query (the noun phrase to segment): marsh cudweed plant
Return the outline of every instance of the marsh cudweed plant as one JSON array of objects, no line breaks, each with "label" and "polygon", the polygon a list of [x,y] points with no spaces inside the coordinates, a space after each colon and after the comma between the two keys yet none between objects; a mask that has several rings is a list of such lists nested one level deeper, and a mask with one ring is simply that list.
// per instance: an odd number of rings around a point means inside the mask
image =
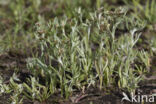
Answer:
[{"label": "marsh cudweed plant", "polygon": [[[152,31],[155,36],[156,4],[155,0],[122,0],[124,1],[123,5],[118,8],[113,4],[120,2],[117,0],[110,1],[104,0],[73,0],[48,0],[0,0],[0,50],[0,57],[4,55],[2,53],[6,53],[6,51],[22,49],[24,54],[29,56],[29,52],[32,51],[32,57],[27,58],[27,69],[31,72],[31,77],[26,78],[25,82],[19,79],[19,75],[13,74],[8,83],[1,73],[0,82],[0,95],[10,94],[11,98],[10,99],[13,104],[20,104],[26,97],[33,101],[37,101],[44,103],[49,97],[55,93],[60,93],[62,97],[67,98],[71,97],[75,91],[79,91],[83,93],[89,88],[92,87],[99,88],[102,92],[104,88],[113,87],[117,87],[123,90],[135,93],[136,88],[138,87],[138,83],[143,79],[143,76],[151,69],[156,67],[152,66],[153,58],[156,53],[156,42],[154,38],[147,42],[142,33],[145,34],[144,30]],[[0,61],[0,68],[5,69],[3,66],[3,62]],[[144,43],[149,46],[147,50],[144,49]],[[22,71],[23,69],[15,70],[15,72]],[[150,33],[145,36],[145,38],[148,37]],[[145,5],[141,3],[145,1]],[[11,72],[13,71],[11,67]]]},{"label": "marsh cudweed plant", "polygon": [[[131,19],[127,17],[125,18],[126,14],[121,13],[119,17],[115,16],[120,11],[115,11],[114,13],[100,12],[90,13],[91,20],[87,19],[86,18],[86,22],[82,20],[83,14],[79,15],[79,19],[75,18],[68,20],[67,16],[61,20],[55,18],[53,22],[50,21],[45,27],[47,31],[41,34],[36,34],[37,40],[39,40],[41,52],[41,54],[33,58],[34,61],[28,62],[28,65],[32,71],[38,69],[38,75],[42,75],[46,80],[52,82],[52,87],[49,83],[48,85],[50,89],[52,88],[54,93],[56,89],[56,84],[59,84],[62,96],[66,96],[69,97],[72,92],[77,89],[82,90],[83,86],[88,85],[88,82],[94,86],[95,82],[99,83],[100,90],[101,89],[114,83],[116,83],[115,78],[119,78],[117,83],[120,88],[127,88],[130,92],[134,92],[137,87],[137,83],[141,80],[141,76],[136,75],[137,70],[130,65],[134,64],[135,60],[139,58],[146,66],[149,66],[148,61],[148,55],[133,49],[141,34],[136,31],[142,29],[144,25],[140,25],[140,21],[136,22],[138,24],[136,28],[130,25],[134,24],[128,24],[124,25],[123,23],[131,22]],[[128,32],[116,39],[116,31],[121,25],[125,26],[128,30]],[[142,66],[137,66],[138,72],[143,70],[139,70]],[[78,14],[80,11],[82,9],[78,9]],[[114,16],[110,16],[113,14]]]},{"label": "marsh cudweed plant", "polygon": [[[67,98],[71,96],[73,92],[78,90],[84,92],[85,88],[87,88],[91,86],[95,86],[102,90],[107,87],[117,85],[119,88],[128,90],[130,92],[135,92],[135,90],[138,86],[138,84],[142,79],[142,75],[143,71],[150,66],[149,61],[149,56],[144,50],[138,51],[135,46],[139,39],[141,34],[139,31],[144,28],[144,22],[141,23],[137,18],[135,24],[131,23],[133,18],[127,16],[126,11],[121,8],[113,12],[107,12],[103,10],[91,13],[87,19],[84,14],[79,11],[83,11],[79,8],[78,11],[73,12],[75,14],[72,18],[68,18],[68,16],[64,16],[63,18],[59,19],[57,17],[51,21],[45,22],[40,16],[39,19],[40,20],[36,26],[36,32],[34,33],[34,37],[37,44],[37,48],[39,49],[39,53],[34,53],[32,58],[27,59],[27,67],[33,75],[33,77],[29,78],[27,82],[22,84],[19,86],[11,80],[13,89],[18,89],[12,98],[13,100],[21,102],[23,100],[15,99],[21,94],[23,94],[30,99],[34,101],[37,100],[43,102],[54,93],[59,91],[61,94],[61,96]],[[127,31],[120,34],[117,31],[121,29],[126,29]],[[136,59],[143,63],[140,65],[135,64]],[[14,76],[17,81],[19,79]],[[44,82],[40,82],[41,79]],[[146,66],[145,68],[142,66]]]}]

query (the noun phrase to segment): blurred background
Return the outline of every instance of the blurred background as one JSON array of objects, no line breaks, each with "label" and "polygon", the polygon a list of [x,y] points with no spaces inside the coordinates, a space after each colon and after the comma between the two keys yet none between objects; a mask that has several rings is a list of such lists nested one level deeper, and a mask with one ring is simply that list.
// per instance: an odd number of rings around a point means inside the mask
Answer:
[{"label": "blurred background", "polygon": [[[87,13],[97,10],[101,8],[104,8],[104,10],[111,10],[113,11],[120,7],[125,8],[128,10],[128,14],[141,20],[147,22],[147,27],[151,30],[155,29],[156,27],[155,25],[156,21],[156,4],[155,0],[0,0],[0,40],[1,48],[0,52],[2,49],[19,48],[23,48],[23,42],[27,47],[29,44],[31,39],[32,40],[33,39],[33,35],[35,23],[39,21],[48,21],[54,19],[54,17],[62,18],[65,14],[68,18],[72,18],[75,14],[74,15],[73,11],[78,8],[82,8],[82,12],[86,17],[90,14]],[[22,39],[22,43],[21,45],[21,41]]]}]

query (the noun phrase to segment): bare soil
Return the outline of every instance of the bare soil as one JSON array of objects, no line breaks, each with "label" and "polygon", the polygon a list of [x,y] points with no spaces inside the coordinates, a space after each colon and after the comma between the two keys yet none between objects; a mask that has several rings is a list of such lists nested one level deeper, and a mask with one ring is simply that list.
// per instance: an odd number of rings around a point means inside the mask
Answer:
[{"label": "bare soil", "polygon": [[[23,100],[24,104],[76,104],[119,104],[132,104],[128,102],[121,102],[122,97],[122,91],[117,88],[111,88],[113,87],[105,88],[107,89],[101,91],[97,88],[95,87],[91,87],[86,91],[82,93],[83,92],[74,92],[72,96],[68,99],[61,98],[60,94],[58,93],[55,94],[50,97],[49,98],[46,102],[40,103],[38,101],[34,102],[26,98]],[[26,67],[26,59],[32,55],[27,54],[26,56],[24,53],[17,51],[10,51],[0,55],[0,73],[2,76],[4,80],[4,83],[8,84],[9,82],[10,77],[16,72],[21,81],[16,83],[21,83],[27,81],[25,80],[31,76],[32,76],[28,69]],[[143,94],[152,94],[156,93],[156,56],[155,56],[151,58],[151,65],[149,73],[144,77],[145,80],[139,83],[139,88],[136,90],[139,91]],[[11,94],[4,94],[0,96],[0,104],[8,104],[8,101],[11,96]]]}]

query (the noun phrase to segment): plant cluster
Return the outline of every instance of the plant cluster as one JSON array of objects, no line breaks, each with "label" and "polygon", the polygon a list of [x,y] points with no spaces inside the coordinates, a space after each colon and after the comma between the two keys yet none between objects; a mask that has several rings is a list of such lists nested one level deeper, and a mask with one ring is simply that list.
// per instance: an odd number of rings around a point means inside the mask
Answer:
[{"label": "plant cluster", "polygon": [[[126,0],[113,0],[114,3],[120,1],[124,2],[126,6],[114,9],[113,7],[106,10],[107,6],[102,8],[101,7],[105,0],[95,0],[94,2],[91,0],[75,0],[74,2],[61,0],[53,0],[53,2],[43,0],[33,0],[23,1],[19,0],[11,1],[7,0],[6,2],[0,2],[5,7],[3,10],[0,5],[0,11],[4,11],[6,9],[5,5],[9,5],[7,13],[0,12],[2,16],[0,26],[3,25],[6,30],[0,29],[0,33],[2,33],[0,41],[1,46],[0,53],[1,53],[5,50],[15,48],[20,48],[24,49],[28,46],[35,48],[35,52],[32,50],[32,57],[27,58],[27,67],[32,75],[27,81],[19,84],[20,80],[16,74],[11,77],[9,84],[5,84],[2,77],[0,77],[0,95],[7,93],[11,94],[10,101],[14,104],[22,104],[23,99],[26,97],[35,102],[36,100],[43,103],[52,95],[58,92],[61,93],[61,96],[67,99],[76,91],[81,91],[83,92],[92,86],[99,88],[102,92],[103,90],[110,87],[117,88],[130,92],[135,92],[136,88],[138,88],[138,84],[143,78],[145,74],[151,66],[150,57],[156,55],[156,45],[155,38],[151,39],[149,46],[150,46],[149,50],[140,49],[137,45],[143,39],[140,39],[145,28],[152,24],[152,27],[155,22],[155,0],[148,0],[145,7],[142,5],[140,0],[133,0],[129,2]],[[47,5],[46,10],[42,10],[44,5]],[[50,10],[55,15],[48,15]],[[75,5],[76,9],[72,9]],[[58,1],[59,1],[60,5],[58,5]],[[10,16],[7,16],[10,12]],[[7,20],[3,19],[7,17]],[[51,8],[52,6],[56,8]],[[133,10],[133,12],[129,11]]]}]

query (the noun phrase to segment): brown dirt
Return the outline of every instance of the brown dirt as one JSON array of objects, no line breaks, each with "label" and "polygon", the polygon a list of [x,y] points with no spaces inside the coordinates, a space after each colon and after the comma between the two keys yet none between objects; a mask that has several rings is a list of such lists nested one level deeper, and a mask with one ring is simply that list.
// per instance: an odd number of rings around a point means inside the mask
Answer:
[{"label": "brown dirt", "polygon": [[[79,104],[121,104],[122,95],[122,91],[117,88],[112,89],[111,87],[106,89],[110,89],[108,90],[110,91],[106,90],[101,91],[97,89],[99,88],[92,88],[94,87],[90,88],[85,92],[84,93],[80,92],[77,92],[73,93],[73,96],[66,100],[65,99],[60,97],[60,94],[55,94],[50,97],[49,98],[46,103],[33,102],[30,100],[25,98],[24,100],[24,104],[76,104],[74,103]],[[3,54],[1,54],[0,57],[0,73],[4,79],[6,84],[10,82],[9,81],[10,76],[12,76],[15,71],[21,80],[22,81],[17,83],[25,82],[27,78],[31,76],[30,72],[27,70],[26,65],[26,60],[28,57],[28,55],[24,55],[23,53],[18,51],[19,52],[14,51],[10,51]],[[156,93],[156,70],[155,60],[156,58],[152,58],[151,63],[151,64],[155,66],[152,66],[150,71],[145,77],[143,82],[139,83],[139,87],[140,86],[138,90],[142,91],[142,93],[147,94],[149,94]],[[4,95],[0,96],[0,104],[8,104],[8,99],[9,99],[11,95],[9,94],[2,94]],[[122,104],[130,104],[129,102],[125,102]],[[13,70],[16,69],[18,70]]]}]

